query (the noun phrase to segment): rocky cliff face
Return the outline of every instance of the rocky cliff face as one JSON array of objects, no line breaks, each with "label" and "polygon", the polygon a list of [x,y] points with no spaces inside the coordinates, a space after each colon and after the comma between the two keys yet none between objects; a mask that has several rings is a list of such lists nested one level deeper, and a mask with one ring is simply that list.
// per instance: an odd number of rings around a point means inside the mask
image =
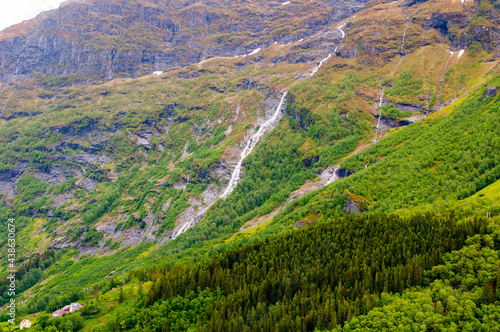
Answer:
[{"label": "rocky cliff face", "polygon": [[6,82],[32,76],[35,71],[55,75],[85,74],[87,80],[94,78],[111,79],[117,77],[135,77],[157,71],[164,71],[177,66],[183,66],[201,61],[214,56],[231,56],[247,54],[258,48],[266,47],[276,41],[286,43],[306,37],[339,20],[363,8],[368,0],[332,1],[295,1],[285,5],[278,1],[188,1],[89,0],[66,3],[60,9],[42,13],[37,19],[6,29],[0,33],[0,81]]}]

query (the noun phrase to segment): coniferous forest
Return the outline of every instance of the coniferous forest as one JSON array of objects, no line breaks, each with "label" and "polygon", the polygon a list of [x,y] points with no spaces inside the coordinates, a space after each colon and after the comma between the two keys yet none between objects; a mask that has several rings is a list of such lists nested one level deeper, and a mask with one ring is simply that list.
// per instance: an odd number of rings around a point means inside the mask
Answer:
[{"label": "coniferous forest", "polygon": [[441,263],[443,256],[453,251],[462,249],[468,238],[487,234],[487,222],[483,218],[466,223],[458,223],[453,215],[440,217],[428,214],[406,219],[393,215],[375,214],[367,216],[351,216],[317,224],[216,256],[208,260],[196,264],[133,271],[132,274],[142,282],[153,282],[149,292],[143,293],[133,309],[121,312],[107,321],[107,331],[133,330],[176,331],[191,328],[207,331],[310,331],[340,328],[355,317],[366,315],[372,309],[383,305],[384,293],[399,294],[413,287],[427,287],[436,276],[428,272]]}]

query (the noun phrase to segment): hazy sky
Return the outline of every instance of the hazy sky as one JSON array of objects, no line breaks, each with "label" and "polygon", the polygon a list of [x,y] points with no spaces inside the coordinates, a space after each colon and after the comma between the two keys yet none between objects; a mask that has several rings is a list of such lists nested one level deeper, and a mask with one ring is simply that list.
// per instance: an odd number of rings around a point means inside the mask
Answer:
[{"label": "hazy sky", "polygon": [[44,11],[57,8],[57,7],[66,0],[0,0],[0,31],[10,26],[35,17],[41,12]]}]

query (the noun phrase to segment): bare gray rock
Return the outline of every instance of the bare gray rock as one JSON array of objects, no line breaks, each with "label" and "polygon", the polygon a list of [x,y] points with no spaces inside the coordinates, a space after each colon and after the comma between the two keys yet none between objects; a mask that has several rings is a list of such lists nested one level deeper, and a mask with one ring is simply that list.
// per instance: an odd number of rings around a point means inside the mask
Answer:
[{"label": "bare gray rock", "polygon": [[111,161],[111,158],[108,157],[104,155],[93,154],[87,153],[76,154],[72,159],[73,161],[81,165],[94,164],[104,165]]},{"label": "bare gray rock", "polygon": [[494,86],[490,86],[485,90],[483,98],[484,99],[491,97],[495,97],[497,94],[497,88]]},{"label": "bare gray rock", "polygon": [[[25,24],[31,24],[30,28],[14,33],[15,28],[5,30],[13,34],[0,35],[0,81],[6,82],[31,76],[36,71],[54,75],[81,74],[80,78],[85,80],[91,77],[98,77],[108,80],[118,77],[134,77],[150,74],[155,71],[164,71],[177,66],[187,66],[215,56],[231,56],[247,54],[258,48],[264,48],[276,41],[284,43],[294,42],[311,35],[351,15],[364,7],[368,0],[349,0],[341,1],[323,0],[321,5],[308,7],[296,6],[292,3],[285,8],[275,1],[261,3],[258,7],[250,6],[243,0],[218,2],[210,1],[203,2],[198,6],[192,6],[193,2],[166,2],[157,5],[133,0],[122,0],[112,4],[105,0],[89,0],[80,2],[71,2],[57,9],[43,13],[37,19]],[[136,34],[122,35],[119,43],[130,46],[122,48],[104,41],[117,36],[112,26],[130,26],[139,21],[141,29]],[[296,22],[295,30],[299,33],[289,34],[280,34],[281,25],[274,22],[285,17]],[[217,35],[247,32],[245,41],[237,42],[223,38],[213,42],[206,42]],[[142,36],[147,34],[157,36],[156,44],[145,43]],[[231,23],[237,18],[239,24]],[[313,11],[322,15],[311,15]],[[94,47],[98,42],[101,47]]]},{"label": "bare gray rock", "polygon": [[[422,105],[418,104],[417,105],[411,104],[395,103],[394,106],[398,109],[402,111],[407,111],[418,112],[422,109]],[[385,99],[383,102],[383,106],[384,105],[394,104],[390,101]]]},{"label": "bare gray rock", "polygon": [[62,205],[72,199],[74,191],[73,192],[60,195],[53,196],[53,202],[51,205],[51,207],[58,207]]},{"label": "bare gray rock", "polygon": [[40,179],[41,181],[50,183],[52,185],[58,185],[64,182],[68,177],[72,177],[76,175],[76,172],[71,170],[63,170],[63,166],[53,166],[46,172],[40,171],[33,174],[33,176],[34,176]]},{"label": "bare gray rock", "polygon": [[19,163],[19,166],[10,170],[0,173],[0,194],[4,194],[8,196],[11,199],[16,195],[17,191],[17,187],[16,185],[17,181],[21,176],[29,165],[27,162]]},{"label": "bare gray rock", "polygon": [[98,182],[88,178],[82,178],[81,181],[76,185],[86,190],[87,191],[91,191],[100,183]]},{"label": "bare gray rock", "polygon": [[171,204],[171,198],[169,198],[167,202],[165,202],[162,206],[162,211],[166,212],[169,208]]},{"label": "bare gray rock", "polygon": [[344,205],[344,212],[347,214],[352,213],[356,215],[361,213],[364,211],[359,207],[358,203],[353,200],[349,197],[348,197],[345,202]]},{"label": "bare gray rock", "polygon": [[149,147],[151,143],[149,139],[149,138],[138,137],[136,141],[139,145],[141,145]]}]

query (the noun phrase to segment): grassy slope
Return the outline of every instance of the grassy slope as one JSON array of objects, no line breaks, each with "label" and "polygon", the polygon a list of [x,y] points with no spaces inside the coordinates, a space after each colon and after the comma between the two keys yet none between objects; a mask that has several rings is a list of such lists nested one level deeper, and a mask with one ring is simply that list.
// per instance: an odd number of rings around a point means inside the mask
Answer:
[{"label": "grassy slope", "polygon": [[[499,132],[496,124],[499,117],[498,98],[482,102],[483,88],[470,96],[461,104],[455,107],[451,113],[444,117],[435,117],[410,126],[394,133],[374,146],[343,162],[341,166],[357,171],[353,176],[338,181],[322,191],[306,198],[293,208],[289,208],[276,219],[286,223],[306,217],[312,209],[321,214],[328,210],[321,211],[332,195],[347,191],[365,198],[372,203],[366,209],[388,212],[411,210],[418,206],[424,209],[433,209],[439,212],[445,212],[449,207],[448,202],[467,197],[498,179],[500,163],[497,153]],[[486,85],[499,85],[500,77],[496,77]]]},{"label": "grassy slope", "polygon": [[[215,59],[201,65],[194,65],[186,69],[175,71],[164,76],[172,76],[172,80],[162,80],[155,78],[145,78],[137,80],[118,80],[86,90],[87,88],[70,87],[61,89],[54,87],[46,90],[58,90],[53,101],[37,97],[38,92],[31,86],[19,89],[24,92],[13,96],[11,105],[16,107],[8,107],[7,114],[12,114],[20,110],[26,110],[29,114],[33,109],[29,104],[32,100],[36,100],[37,109],[49,112],[48,117],[55,126],[69,125],[76,121],[65,114],[77,114],[82,120],[88,116],[104,119],[105,123],[111,123],[121,107],[126,106],[127,112],[123,120],[132,127],[133,132],[140,132],[141,127],[140,120],[154,118],[159,110],[157,102],[167,95],[169,102],[177,100],[182,103],[184,112],[189,108],[202,106],[203,110],[197,115],[191,112],[199,123],[204,119],[207,106],[220,103],[220,107],[213,117],[223,117],[228,106],[234,111],[237,100],[249,99],[248,105],[257,102],[261,95],[231,95],[224,101],[216,94],[208,91],[208,85],[215,85],[219,88],[235,86],[239,79],[246,77],[263,77],[263,83],[273,83],[278,89],[289,85],[295,72],[304,70],[303,65],[280,64],[273,68],[260,68],[256,65],[233,77],[240,60],[228,59]],[[327,114],[332,111],[333,106],[340,104],[339,109],[333,109],[333,115],[344,114],[356,105],[355,113],[372,123],[370,112],[374,111],[373,104],[379,97],[378,79],[386,75],[395,80],[404,70],[411,70],[424,81],[422,93],[414,96],[416,98],[436,90],[436,86],[425,83],[435,81],[440,72],[439,66],[429,71],[417,71],[419,60],[432,64],[437,57],[445,58],[447,52],[446,47],[441,46],[431,31],[427,34],[423,34],[423,39],[408,45],[409,54],[395,73],[391,71],[399,60],[396,49],[389,51],[385,57],[391,61],[381,68],[364,66],[374,56],[368,52],[362,53],[358,61],[353,59],[334,58],[318,73],[317,77],[298,86],[293,90],[297,96],[297,104],[312,112],[319,120],[319,124],[328,124]],[[65,271],[75,280],[84,283],[98,279],[114,270],[119,271],[143,264],[169,264],[177,262],[198,260],[226,247],[222,243],[231,236],[231,232],[224,232],[224,237],[207,239],[206,234],[219,231],[207,221],[199,225],[199,232],[193,230],[175,242],[156,250],[147,247],[130,250],[126,249],[117,253],[116,259],[106,257],[92,262],[84,260],[79,261]],[[467,53],[460,60],[475,70],[467,71],[465,78],[472,88],[495,63],[494,62],[482,63],[486,57],[485,53],[478,52],[473,56],[467,58]],[[329,198],[335,196],[339,203],[328,207],[331,214],[342,214],[341,205],[343,198],[336,189],[330,189],[321,194],[302,200],[300,204],[311,203],[320,211],[322,203],[332,202]],[[271,143],[278,133],[287,133],[299,136],[310,151],[303,157],[319,156],[324,144],[323,138],[315,141],[305,133],[297,134],[288,132],[286,120],[267,141]],[[404,19],[396,5],[387,3],[375,8],[376,11],[383,14],[385,9],[391,7],[393,12],[386,11],[385,18],[398,14],[399,19],[390,25],[391,43],[397,46],[402,34]],[[207,75],[194,80],[181,80],[179,85],[173,86],[176,74],[181,71],[194,72],[201,68],[208,68],[219,77],[221,72],[228,74],[222,81],[214,81],[214,76]],[[361,40],[368,39],[359,29],[363,29],[367,35],[371,30],[367,19],[374,12],[369,12],[352,20],[354,25],[345,43],[357,42],[349,39],[359,35]],[[426,122],[396,131],[389,142],[381,141],[381,145],[391,149],[400,143],[393,143],[405,135],[416,136],[425,131]],[[131,183],[131,187],[152,177],[155,181],[165,176],[169,161],[158,165],[163,169],[161,174],[153,164],[143,168],[144,174]],[[356,91],[350,95],[336,94],[335,89],[354,71],[361,82],[357,82]],[[63,282],[69,278],[60,274],[47,283],[40,294],[54,293],[54,284],[60,288],[57,292],[63,293],[69,291],[71,284]],[[375,196],[378,189],[367,185],[365,189],[351,191],[381,205],[393,205],[396,210],[395,202]],[[267,236],[293,226],[288,221],[285,225],[276,221],[267,227],[261,227],[255,232],[257,236]],[[371,158],[377,155],[379,147],[376,147],[347,161],[348,166],[350,161],[360,167],[364,165],[364,157]],[[80,113],[66,108],[53,109],[52,106],[66,100],[66,103],[82,104]],[[145,193],[151,198],[156,195],[149,192],[149,188],[145,186],[129,191],[132,197],[139,196]],[[224,144],[230,144],[240,139],[245,131],[240,128],[234,128],[232,137]],[[432,51],[420,52],[419,42],[430,42],[436,45]],[[133,102],[127,98],[123,99],[120,94],[127,96],[135,95],[137,101],[141,101],[147,105],[140,106],[132,106]],[[352,178],[340,181],[331,188],[340,188],[341,184],[348,183],[357,177],[363,177],[363,170]],[[309,213],[299,214],[303,211],[310,212],[311,204],[305,208],[298,209],[299,217],[292,216],[291,220],[298,220]],[[382,163],[374,166],[375,170],[366,170],[367,174],[379,170],[385,173],[387,164]],[[419,34],[419,28],[410,23],[410,40]],[[23,118],[16,121],[18,128],[28,124],[30,120]],[[289,73],[280,81],[275,81],[275,74],[284,72]],[[190,159],[178,166],[182,171],[194,160]],[[181,151],[184,145],[177,142],[172,146],[175,151]],[[449,80],[444,83],[444,92],[449,85],[450,91],[456,92]],[[268,51],[279,53],[284,50],[275,45]],[[61,260],[61,265],[68,264],[72,255],[68,254],[67,258]],[[60,266],[48,273],[46,277],[63,270]],[[308,214],[311,220],[321,218],[321,214]],[[10,95],[8,88],[3,93],[3,100],[7,100]],[[203,91],[194,98],[187,91]],[[90,277],[85,275],[89,269],[97,272]],[[104,98],[100,93],[111,91],[110,97]],[[330,164],[320,162],[316,167],[326,167]],[[421,204],[423,199],[421,192],[417,197],[420,201],[415,203]],[[84,102],[84,98],[92,95],[92,101]],[[254,115],[257,110],[249,105],[249,109]],[[362,136],[359,137],[369,142],[369,135]],[[147,250],[139,259],[135,259],[143,250]],[[333,158],[329,163],[335,163],[339,158]],[[102,197],[99,193],[89,199]],[[182,132],[182,128],[178,128],[177,136]],[[110,213],[109,217],[116,217],[116,213]],[[375,177],[368,177],[372,184]],[[408,204],[410,211],[415,204]],[[317,90],[322,86],[328,86],[323,90]],[[174,91],[184,91],[180,94],[174,94]],[[347,184],[342,189],[351,189]],[[371,194],[361,190],[372,190]],[[235,245],[242,245],[240,240]],[[156,156],[151,159],[154,164]],[[273,146],[266,143],[262,146]],[[456,66],[453,62],[448,66]],[[421,145],[423,151],[426,145]],[[200,164],[205,160],[200,158]]]}]

